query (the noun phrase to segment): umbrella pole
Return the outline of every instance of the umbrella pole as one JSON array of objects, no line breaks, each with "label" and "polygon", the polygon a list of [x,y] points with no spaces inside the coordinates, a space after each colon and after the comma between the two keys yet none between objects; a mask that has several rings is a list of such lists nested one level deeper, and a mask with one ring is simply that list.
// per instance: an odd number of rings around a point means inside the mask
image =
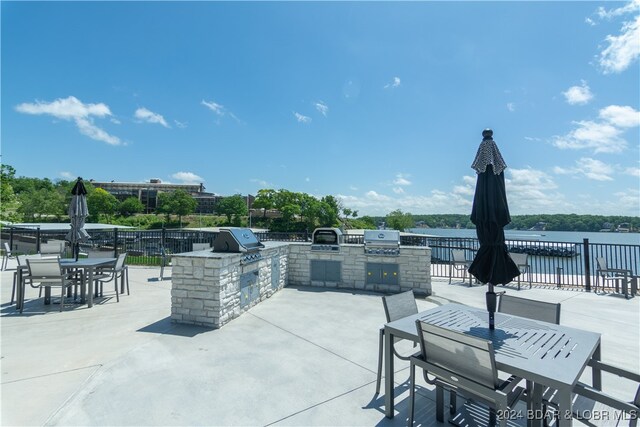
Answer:
[{"label": "umbrella pole", "polygon": [[487,308],[489,315],[489,329],[494,331],[495,327],[494,315],[496,310],[497,304],[497,299],[496,295],[494,291],[494,287],[492,283],[488,283],[488,290],[486,293],[486,300]]},{"label": "umbrella pole", "polygon": [[79,243],[76,243],[74,246],[75,260],[78,261],[79,255]]}]

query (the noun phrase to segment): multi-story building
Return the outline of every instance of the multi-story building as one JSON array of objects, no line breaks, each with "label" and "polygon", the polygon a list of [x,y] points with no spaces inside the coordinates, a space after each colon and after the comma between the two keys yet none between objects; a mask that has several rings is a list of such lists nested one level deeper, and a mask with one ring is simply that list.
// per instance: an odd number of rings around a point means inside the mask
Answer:
[{"label": "multi-story building", "polygon": [[158,193],[171,192],[178,190],[183,190],[192,196],[198,203],[196,209],[196,213],[214,213],[216,205],[222,197],[212,193],[204,192],[205,188],[203,184],[178,184],[162,183],[160,179],[151,179],[148,183],[132,182],[101,182],[90,180],[91,184],[97,188],[101,188],[113,195],[120,201],[122,201],[130,197],[136,197],[145,207],[145,213],[154,213],[158,203]]}]

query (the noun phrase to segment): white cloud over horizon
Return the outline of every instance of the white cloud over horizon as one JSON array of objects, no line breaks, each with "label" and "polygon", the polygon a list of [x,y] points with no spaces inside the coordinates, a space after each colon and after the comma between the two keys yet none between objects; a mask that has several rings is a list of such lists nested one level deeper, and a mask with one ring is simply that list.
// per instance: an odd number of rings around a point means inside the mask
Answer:
[{"label": "white cloud over horizon", "polygon": [[141,122],[145,122],[155,124],[159,124],[167,128],[171,128],[167,123],[162,115],[152,112],[146,108],[142,107],[135,111],[134,117]]},{"label": "white cloud over horizon", "polygon": [[241,124],[242,122],[235,114],[222,105],[212,100],[208,101],[203,99],[200,103],[216,114],[219,119],[215,122],[220,125],[220,119],[226,116],[228,116],[235,120],[237,123]]},{"label": "white cloud over horizon", "polygon": [[197,184],[204,183],[205,180],[201,177],[191,172],[178,172],[171,175],[171,179],[172,178],[179,181],[184,184]]},{"label": "white cloud over horizon", "polygon": [[580,86],[573,86],[568,89],[564,92],[561,92],[564,96],[567,103],[571,105],[584,105],[588,103],[593,99],[593,95],[586,81],[582,80]]},{"label": "white cloud over horizon", "polygon": [[66,98],[59,98],[51,102],[41,101],[37,101],[34,103],[22,103],[16,106],[15,110],[21,113],[35,115],[47,115],[67,121],[73,121],[76,125],[80,133],[92,139],[104,142],[111,145],[121,145],[122,143],[119,138],[108,133],[94,124],[94,118],[100,118],[111,117],[112,113],[107,105],[103,103],[93,104],[85,104],[72,95]]},{"label": "white cloud over horizon", "polygon": [[581,158],[575,161],[575,166],[570,168],[564,168],[556,166],[554,169],[554,173],[564,175],[575,175],[598,181],[612,181],[613,179],[612,175],[615,169],[610,165],[596,159],[588,158]]}]

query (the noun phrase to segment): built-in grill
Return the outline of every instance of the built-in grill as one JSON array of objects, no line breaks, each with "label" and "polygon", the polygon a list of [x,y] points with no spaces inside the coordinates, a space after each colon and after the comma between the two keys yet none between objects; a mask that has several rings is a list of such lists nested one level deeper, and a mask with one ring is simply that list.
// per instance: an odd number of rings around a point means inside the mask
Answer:
[{"label": "built-in grill", "polygon": [[398,256],[400,253],[400,232],[396,230],[364,230],[364,250],[365,254],[387,256]]},{"label": "built-in grill", "polygon": [[337,228],[316,228],[312,235],[312,241],[311,250],[315,251],[336,252],[340,252],[340,246],[343,242],[343,233]]},{"label": "built-in grill", "polygon": [[214,239],[213,252],[220,252],[243,253],[240,263],[245,264],[258,261],[263,258],[259,250],[265,246],[263,245],[249,228],[229,228],[225,229],[220,229],[218,236]]}]

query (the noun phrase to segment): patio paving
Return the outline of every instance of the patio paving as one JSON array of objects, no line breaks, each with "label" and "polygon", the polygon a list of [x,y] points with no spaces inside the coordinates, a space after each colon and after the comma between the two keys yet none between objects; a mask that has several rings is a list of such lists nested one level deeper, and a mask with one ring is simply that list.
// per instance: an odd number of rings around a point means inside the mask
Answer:
[{"label": "patio paving", "polygon": [[[170,321],[170,280],[159,281],[159,268],[129,266],[131,295],[123,295],[118,304],[110,286],[105,287],[105,298],[99,298],[93,308],[71,304],[60,314],[57,304],[44,306],[35,289],[28,288],[25,310],[22,316],[9,304],[14,264],[2,272],[1,304],[1,424],[8,425],[289,425],[384,426],[407,425],[407,363],[396,362],[396,416],[391,420],[384,417],[384,395],[374,395],[377,364],[378,327],[385,322],[379,293],[299,287],[287,287],[218,330],[175,324]],[[541,288],[517,290],[507,287],[508,292],[529,298],[562,303],[561,324],[602,333],[602,360],[640,372],[640,297],[627,300],[620,296]],[[452,301],[483,308],[485,288],[437,280],[433,281],[434,296],[416,300],[421,310]],[[423,383],[415,421],[422,426],[435,426],[435,392]],[[602,381],[607,392],[629,400],[635,390],[633,384],[621,382],[605,374]]]}]

